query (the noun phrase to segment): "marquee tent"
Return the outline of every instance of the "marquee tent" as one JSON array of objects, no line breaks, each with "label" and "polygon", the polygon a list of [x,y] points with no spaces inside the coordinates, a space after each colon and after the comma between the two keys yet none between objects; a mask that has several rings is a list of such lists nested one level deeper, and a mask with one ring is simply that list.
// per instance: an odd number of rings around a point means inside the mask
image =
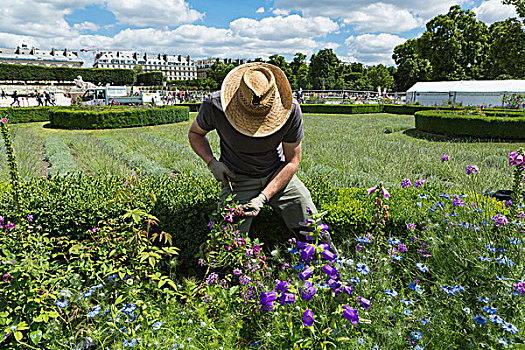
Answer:
[{"label": "marquee tent", "polygon": [[441,105],[452,104],[466,106],[470,105],[473,106],[502,106],[504,96],[508,96],[514,94],[525,94],[525,80],[480,80],[478,81],[456,81],[434,82],[418,82],[407,91],[406,96],[407,104],[413,104],[418,102],[423,105]]}]

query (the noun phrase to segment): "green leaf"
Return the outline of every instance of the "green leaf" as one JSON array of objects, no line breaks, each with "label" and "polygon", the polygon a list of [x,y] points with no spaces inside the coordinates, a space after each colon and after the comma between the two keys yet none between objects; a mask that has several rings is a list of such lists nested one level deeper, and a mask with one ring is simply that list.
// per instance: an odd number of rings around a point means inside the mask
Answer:
[{"label": "green leaf", "polygon": [[115,301],[114,305],[115,303],[115,305],[121,303],[124,298],[122,295],[119,295]]},{"label": "green leaf", "polygon": [[21,332],[17,331],[14,334],[15,337],[17,341],[21,341],[23,337],[23,334]]},{"label": "green leaf", "polygon": [[238,285],[231,287],[229,293],[230,297],[231,296],[237,293],[239,289],[239,285]]},{"label": "green leaf", "polygon": [[36,345],[39,343],[42,337],[42,333],[39,329],[38,331],[35,331],[31,332],[29,336],[32,342]]}]

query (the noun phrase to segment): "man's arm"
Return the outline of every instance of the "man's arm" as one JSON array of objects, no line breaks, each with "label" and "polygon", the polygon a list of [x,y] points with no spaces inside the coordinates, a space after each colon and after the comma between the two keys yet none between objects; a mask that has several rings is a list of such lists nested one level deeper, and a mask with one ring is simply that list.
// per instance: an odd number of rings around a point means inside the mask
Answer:
[{"label": "man's arm", "polygon": [[213,157],[212,151],[208,141],[206,137],[205,137],[208,131],[201,128],[198,124],[196,120],[194,120],[189,130],[188,136],[191,147],[198,156],[203,159],[206,164],[210,164],[209,163]]},{"label": "man's arm", "polygon": [[277,172],[271,180],[263,191],[262,191],[268,200],[287,185],[290,181],[297,170],[301,159],[301,141],[293,143],[282,143],[283,151],[285,158],[285,163]]}]

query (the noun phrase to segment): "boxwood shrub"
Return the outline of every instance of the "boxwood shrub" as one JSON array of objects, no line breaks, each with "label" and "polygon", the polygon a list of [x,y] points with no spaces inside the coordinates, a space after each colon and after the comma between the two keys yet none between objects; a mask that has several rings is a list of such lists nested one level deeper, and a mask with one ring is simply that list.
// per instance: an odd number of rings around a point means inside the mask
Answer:
[{"label": "boxwood shrub", "polygon": [[[415,119],[416,129],[420,131],[449,136],[463,136],[477,138],[518,139],[525,139],[525,114],[511,117],[485,116],[433,112],[425,111],[421,111],[415,113]],[[498,111],[494,114],[500,115]]]},{"label": "boxwood shrub", "polygon": [[0,117],[7,117],[10,123],[18,123],[35,122],[50,121],[50,111],[60,109],[67,109],[70,107],[19,107],[15,108],[0,108]]},{"label": "boxwood shrub", "polygon": [[61,109],[50,111],[50,121],[52,126],[61,128],[74,129],[98,129],[119,128],[143,126],[173,123],[189,120],[189,108],[176,106],[163,106],[155,108],[121,108],[97,110],[89,110]]}]

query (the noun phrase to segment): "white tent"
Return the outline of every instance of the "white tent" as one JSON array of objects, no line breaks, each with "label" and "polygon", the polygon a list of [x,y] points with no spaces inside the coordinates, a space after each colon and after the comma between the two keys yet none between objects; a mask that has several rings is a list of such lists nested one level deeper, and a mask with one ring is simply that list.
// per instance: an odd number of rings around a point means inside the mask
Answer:
[{"label": "white tent", "polygon": [[503,97],[515,94],[525,94],[525,80],[481,80],[477,81],[455,81],[433,82],[418,82],[408,90],[406,96],[407,104],[413,104],[417,102],[423,105],[442,105],[451,104],[467,106],[502,106],[503,102]]}]

